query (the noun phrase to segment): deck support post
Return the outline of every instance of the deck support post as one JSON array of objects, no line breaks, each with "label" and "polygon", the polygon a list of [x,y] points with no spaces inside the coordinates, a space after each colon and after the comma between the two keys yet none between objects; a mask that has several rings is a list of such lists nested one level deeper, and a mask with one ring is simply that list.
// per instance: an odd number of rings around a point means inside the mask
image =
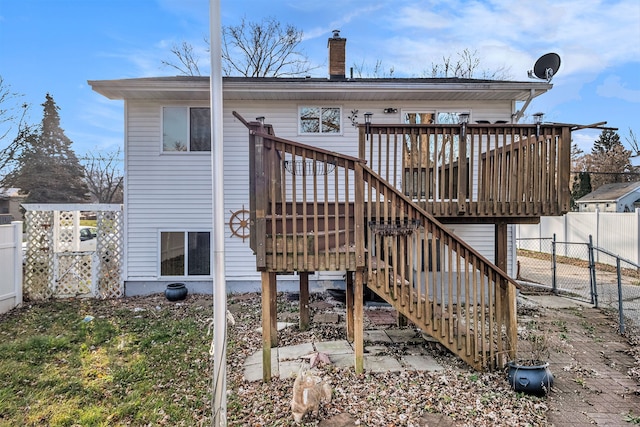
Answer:
[{"label": "deck support post", "polygon": [[[506,354],[509,360],[514,360],[516,356],[517,342],[517,323],[516,296],[514,286],[506,281],[501,281],[497,287],[496,300],[497,312],[500,316],[499,322],[505,326],[506,332],[507,348],[502,349]],[[495,224],[495,265],[507,273],[507,250],[508,240],[507,236],[508,226],[506,222],[502,221]]]},{"label": "deck support post", "polygon": [[354,272],[347,271],[346,274],[346,316],[347,339],[350,343],[354,341],[354,285],[353,276]]},{"label": "deck support post", "polygon": [[[271,379],[271,350],[273,341],[271,324],[275,314],[272,309],[272,293],[276,287],[276,273],[272,272],[261,272],[262,291],[261,296],[262,318],[262,339],[263,355],[262,359],[263,373],[263,381],[268,383]],[[277,340],[277,335],[275,339]]]},{"label": "deck support post", "polygon": [[508,225],[505,221],[500,221],[495,224],[495,265],[501,269],[505,272],[507,271],[507,245],[508,241],[507,236]]},{"label": "deck support post", "polygon": [[355,370],[356,374],[361,374],[364,370],[364,309],[363,307],[364,303],[363,299],[364,271],[358,269],[355,273],[354,297],[354,339],[355,361]]},{"label": "deck support post", "polygon": [[299,299],[299,328],[301,331],[305,331],[308,329],[310,320],[309,299],[309,272],[300,272],[299,275],[300,286]]},{"label": "deck support post", "polygon": [[397,325],[399,328],[403,328],[407,326],[408,324],[408,318],[404,315],[398,311],[397,314],[397,322],[396,320]]},{"label": "deck support post", "polygon": [[518,341],[517,334],[517,313],[516,290],[514,285],[510,283],[506,283],[506,299],[505,303],[506,307],[505,311],[506,331],[509,348],[507,348],[509,360],[515,360],[517,355],[517,345]]},{"label": "deck support post", "polygon": [[273,348],[278,347],[277,320],[277,284],[276,273],[272,273],[272,277],[270,276],[269,284],[270,318],[270,323],[271,347]]}]

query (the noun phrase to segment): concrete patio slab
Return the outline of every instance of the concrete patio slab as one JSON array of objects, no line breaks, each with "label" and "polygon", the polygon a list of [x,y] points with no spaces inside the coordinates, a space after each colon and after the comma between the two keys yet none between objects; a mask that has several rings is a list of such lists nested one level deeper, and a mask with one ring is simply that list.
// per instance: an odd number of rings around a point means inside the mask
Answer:
[{"label": "concrete patio slab", "polygon": [[[259,350],[251,355],[245,359],[245,366],[249,365],[262,364],[262,350]],[[272,348],[271,351],[272,365],[277,362],[278,358],[279,348]]]},{"label": "concrete patio slab", "polygon": [[365,346],[364,349],[365,353],[372,356],[381,356],[386,354],[387,352],[387,347],[383,345],[373,345],[369,346]]},{"label": "concrete patio slab", "polygon": [[278,356],[278,360],[282,361],[289,360],[294,360],[299,359],[315,352],[314,348],[312,343],[302,343],[304,344],[293,345],[279,348]]},{"label": "concrete patio slab", "polygon": [[331,355],[329,357],[333,365],[337,367],[344,368],[353,368],[355,360],[354,358],[354,354],[337,354]]},{"label": "concrete patio slab", "polygon": [[317,342],[314,344],[317,351],[325,353],[329,355],[338,354],[353,354],[353,349],[351,345],[348,341],[344,340],[336,340],[338,341],[333,341]]},{"label": "concrete patio slab", "polygon": [[385,331],[393,343],[406,343],[413,340],[419,336],[415,330],[407,328],[408,329],[389,329]]},{"label": "concrete patio slab", "polygon": [[[261,381],[263,378],[262,355],[262,351],[260,351],[250,356],[247,360],[251,359],[253,360],[257,359],[260,361],[258,363],[254,363],[248,364],[245,361],[244,372],[244,377],[245,381],[251,382],[256,381]],[[271,376],[275,377],[279,376],[279,364],[277,360],[277,353],[278,353],[274,347],[271,354]]]},{"label": "concrete patio slab", "polygon": [[384,330],[369,330],[364,332],[364,342],[379,343],[392,343],[391,339]]},{"label": "concrete patio slab", "polygon": [[407,355],[402,357],[402,361],[404,362],[408,370],[425,371],[434,372],[443,370],[445,368],[438,363],[435,359],[429,356],[425,355]]},{"label": "concrete patio slab", "polygon": [[365,370],[372,372],[400,372],[405,370],[398,360],[390,356],[370,356],[364,355],[364,366]]},{"label": "concrete patio slab", "polygon": [[289,360],[291,361],[281,361],[279,364],[279,377],[282,379],[295,378],[302,369],[304,371],[310,369],[309,363],[302,361],[295,360],[297,361]]}]

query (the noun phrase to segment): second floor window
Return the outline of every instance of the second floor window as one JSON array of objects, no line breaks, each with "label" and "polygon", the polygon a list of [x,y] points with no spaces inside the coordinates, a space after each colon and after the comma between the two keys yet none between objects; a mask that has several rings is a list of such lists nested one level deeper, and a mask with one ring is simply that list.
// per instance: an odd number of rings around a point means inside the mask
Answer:
[{"label": "second floor window", "polygon": [[210,109],[202,107],[163,107],[162,127],[162,151],[167,152],[188,152],[211,151],[211,132]]},{"label": "second floor window", "polygon": [[301,134],[337,134],[341,133],[341,109],[338,107],[325,107],[305,106],[299,108],[299,130]]}]

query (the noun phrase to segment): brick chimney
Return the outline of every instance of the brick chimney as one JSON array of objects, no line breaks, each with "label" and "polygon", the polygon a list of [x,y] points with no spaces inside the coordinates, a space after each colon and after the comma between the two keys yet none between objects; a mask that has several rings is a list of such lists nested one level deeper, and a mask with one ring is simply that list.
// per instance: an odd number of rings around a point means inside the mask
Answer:
[{"label": "brick chimney", "polygon": [[346,39],[340,37],[340,30],[333,30],[333,37],[328,39],[329,72],[329,80],[341,80],[345,79],[345,73]]}]

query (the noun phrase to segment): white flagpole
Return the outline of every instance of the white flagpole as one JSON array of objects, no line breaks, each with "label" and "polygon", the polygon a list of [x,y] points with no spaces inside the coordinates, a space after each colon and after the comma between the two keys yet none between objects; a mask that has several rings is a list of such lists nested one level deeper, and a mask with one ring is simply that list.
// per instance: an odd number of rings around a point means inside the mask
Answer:
[{"label": "white flagpole", "polygon": [[210,99],[212,148],[211,153],[212,181],[212,218],[213,240],[213,296],[214,334],[213,343],[214,347],[213,392],[212,406],[214,427],[227,426],[226,387],[226,366],[227,326],[226,315],[227,311],[224,250],[224,208],[223,181],[224,173],[223,150],[223,97],[222,76],[220,0],[210,0],[210,58],[211,62],[210,83]]}]

